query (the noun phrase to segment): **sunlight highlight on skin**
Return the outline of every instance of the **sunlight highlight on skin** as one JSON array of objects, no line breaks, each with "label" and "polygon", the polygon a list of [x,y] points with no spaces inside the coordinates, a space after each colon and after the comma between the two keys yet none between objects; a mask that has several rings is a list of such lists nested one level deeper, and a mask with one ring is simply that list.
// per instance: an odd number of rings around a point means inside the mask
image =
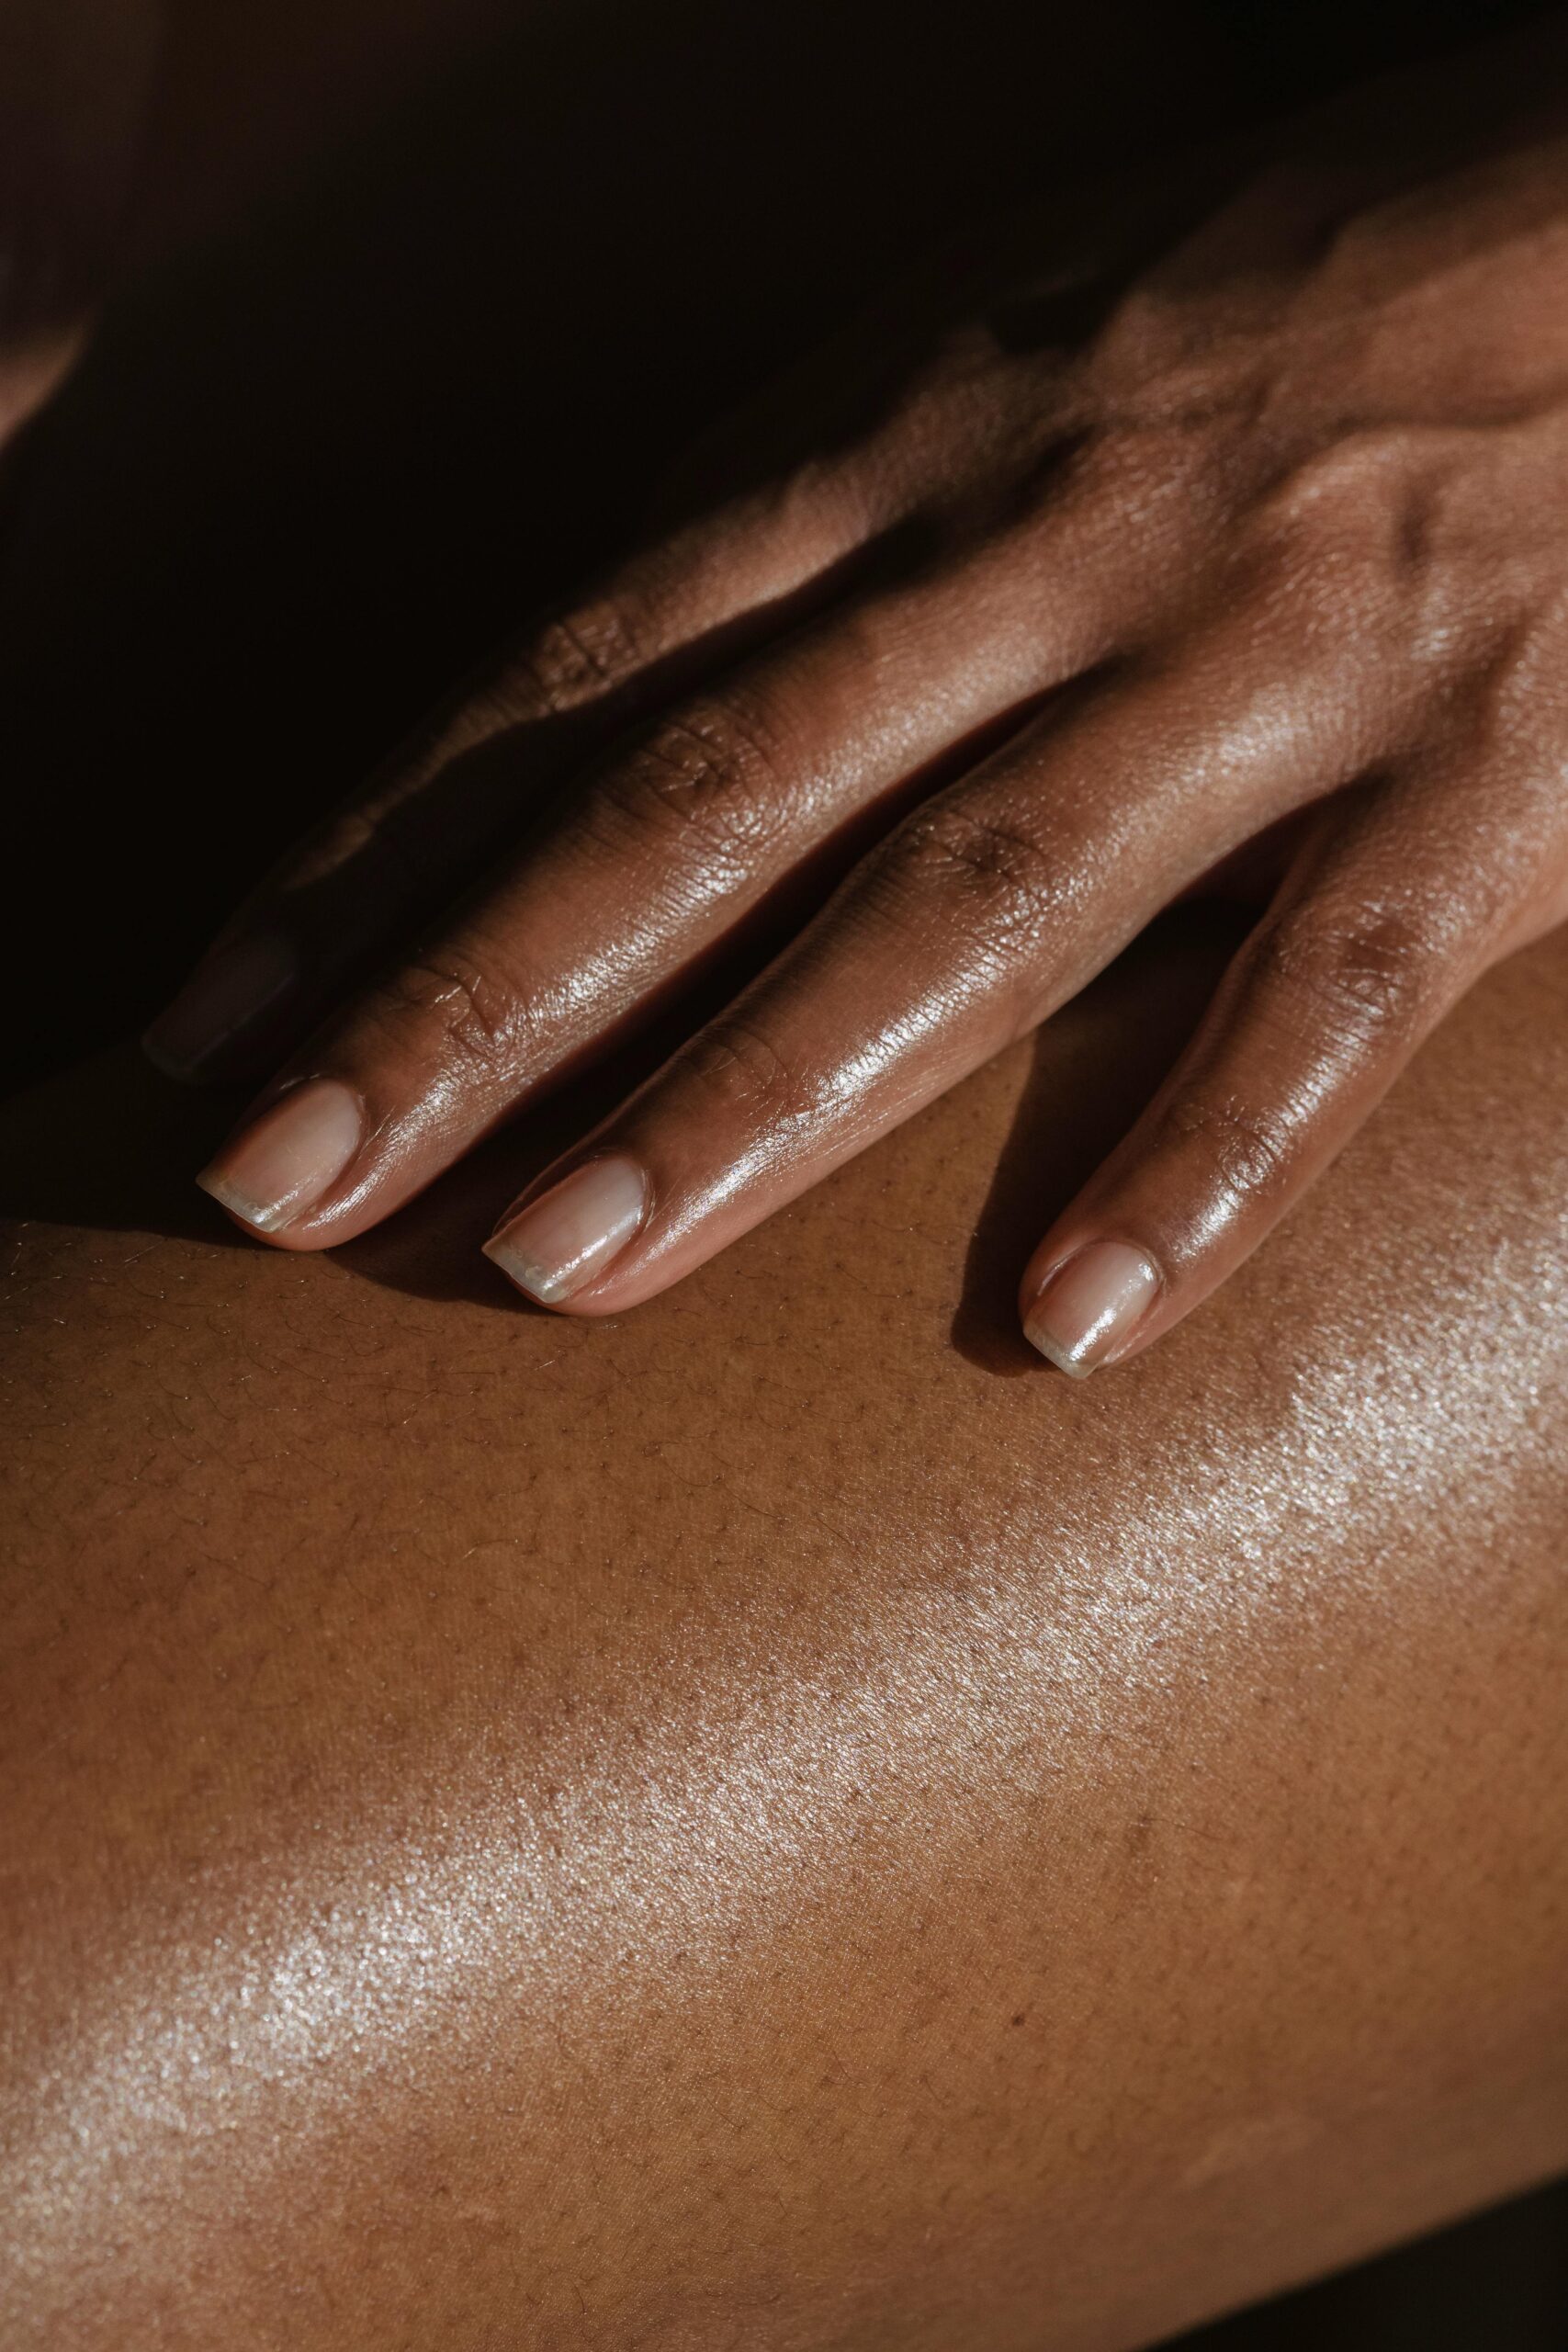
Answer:
[{"label": "sunlight highlight on skin", "polygon": [[[1084,1518],[1043,1478],[1021,1492],[1011,1522],[925,1533],[913,1546],[908,1605],[828,1645],[833,1670],[767,1685],[739,1722],[693,1686],[670,1692],[653,1733],[606,1745],[596,1777],[536,1751],[525,1784],[446,1819],[436,1798],[412,1829],[394,1820],[321,1851],[261,1897],[234,1891],[223,1930],[200,1948],[161,1948],[156,1915],[126,1926],[121,1970],[51,2058],[32,2140],[0,2170],[0,2193],[41,2280],[87,2273],[95,2245],[139,2237],[139,2264],[177,2266],[208,2203],[231,2193],[239,2145],[244,2180],[294,2174],[308,2195],[312,2139],[346,2118],[370,2081],[397,2085],[427,2050],[504,2026],[536,2054],[542,2095],[570,2052],[572,2018],[622,2023],[640,2001],[703,2001],[703,1953],[716,1955],[713,1997],[733,1985],[738,1946],[762,1957],[800,1901],[842,1876],[867,1817],[924,1805],[931,1836],[960,1853],[1044,1791],[1062,1814],[1135,1746],[1139,1706],[1176,1683],[1194,1712],[1204,1704],[1206,1625],[1248,1621],[1261,1644],[1272,1617],[1316,1610],[1421,1519],[1498,1511],[1551,1462],[1538,1396],[1563,1376],[1557,1334],[1568,1302],[1568,1211],[1554,1247],[1499,1240],[1490,1282],[1509,1307],[1479,1342],[1463,1296],[1414,1273],[1404,1327],[1300,1381],[1279,1424],[1235,1440],[1216,1420],[1211,1453],[1118,1467],[1115,1499]],[[1407,1621],[1438,1596],[1396,1568],[1389,1590]],[[890,1874],[854,1898],[896,1906],[908,1892]],[[1227,1561],[1223,1576],[1190,1577],[1190,1556]],[[1109,1519],[1122,1531],[1109,1558],[1100,1532]]]}]

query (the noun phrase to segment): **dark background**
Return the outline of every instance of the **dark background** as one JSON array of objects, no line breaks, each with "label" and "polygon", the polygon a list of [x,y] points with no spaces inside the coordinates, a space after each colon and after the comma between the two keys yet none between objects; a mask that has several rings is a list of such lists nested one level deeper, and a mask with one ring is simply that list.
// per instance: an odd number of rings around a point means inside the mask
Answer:
[{"label": "dark background", "polygon": [[58,1064],[148,1018],[258,868],[389,746],[420,709],[513,622],[626,539],[659,467],[700,426],[847,317],[896,269],[948,231],[1123,163],[1140,165],[1528,10],[1452,0],[516,0],[518,28],[348,141],[300,188],[252,207],[238,228],[140,279],[110,311],[87,363],[0,481],[0,775],[6,787],[0,976],[24,1013],[0,1046],[13,1080]]},{"label": "dark background", "polygon": [[[898,266],[960,222],[1272,116],[1385,63],[1458,42],[1526,10],[1446,0],[1333,6],[1306,0],[1124,0],[1079,11],[1018,0],[798,0],[789,8],[692,0],[610,8],[581,3],[540,29],[524,28],[344,144],[330,164],[131,288],[111,310],[89,358],[0,481],[0,774],[6,786],[0,937],[11,1080],[57,1067],[149,1019],[236,897],[305,821],[350,786],[476,654],[629,536],[657,470],[691,434],[842,320]],[[1568,2191],[1544,2191],[1364,2268],[1182,2339],[1187,2352],[1568,2352]]]},{"label": "dark background", "polygon": [[1435,2236],[1260,2307],[1171,2340],[1167,2352],[1561,2352],[1568,2343],[1568,2188],[1560,2184],[1497,2208]]}]

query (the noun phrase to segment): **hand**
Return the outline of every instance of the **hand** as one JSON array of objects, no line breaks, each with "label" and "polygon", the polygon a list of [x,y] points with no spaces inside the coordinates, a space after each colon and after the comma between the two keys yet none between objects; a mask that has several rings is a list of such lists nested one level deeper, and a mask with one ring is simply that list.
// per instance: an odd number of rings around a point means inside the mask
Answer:
[{"label": "hand", "polygon": [[[1037,1347],[1075,1374],[1125,1359],[1176,1323],[1251,1250],[1354,1132],[1444,1012],[1489,965],[1568,914],[1568,137],[1538,129],[1402,186],[1386,98],[1366,161],[1343,136],[1269,173],[1070,340],[1077,299],[993,307],[954,334],[852,438],[667,536],[504,660],[407,758],[265,888],[156,1030],[152,1050],[186,1074],[231,1069],[321,1009],[444,888],[478,884],[409,957],[330,1017],[202,1180],[241,1221],[283,1248],[323,1248],[367,1228],[634,1020],[771,902],[852,847],[859,861],[773,963],[503,1218],[489,1252],[533,1298],[576,1314],[608,1315],[652,1296],[1063,1004],[1165,906],[1273,828],[1292,842],[1285,875],[1185,1057],[1131,1134],[1043,1239],[1022,1280],[1021,1317]],[[578,780],[519,841],[525,797],[569,775]]]}]

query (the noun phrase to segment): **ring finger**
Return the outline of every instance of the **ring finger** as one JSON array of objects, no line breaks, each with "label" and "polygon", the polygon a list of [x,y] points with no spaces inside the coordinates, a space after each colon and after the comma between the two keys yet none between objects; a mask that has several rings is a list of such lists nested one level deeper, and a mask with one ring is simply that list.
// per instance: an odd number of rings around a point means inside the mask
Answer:
[{"label": "ring finger", "polygon": [[592,1315],[618,1311],[659,1292],[949,1086],[1075,993],[1179,891],[1262,825],[1360,772],[1385,747],[1348,669],[1367,657],[1352,644],[1303,654],[1285,691],[1282,653],[1245,619],[1223,624],[1181,659],[1106,684],[1064,723],[1039,722],[897,829],[793,946],[576,1154],[543,1177],[503,1222],[489,1250],[515,1282],[541,1302]]},{"label": "ring finger", "polygon": [[1126,605],[1124,582],[1093,559],[1085,526],[1066,509],[1047,577],[1072,581],[1074,590],[1020,607],[1015,552],[1002,544],[956,571],[926,578],[819,622],[783,650],[754,659],[609,759],[509,876],[315,1040],[203,1180],[234,1215],[284,1246],[313,1249],[349,1238],[406,1200],[501,1119],[640,1011],[842,831],[967,740],[1107,652]]}]

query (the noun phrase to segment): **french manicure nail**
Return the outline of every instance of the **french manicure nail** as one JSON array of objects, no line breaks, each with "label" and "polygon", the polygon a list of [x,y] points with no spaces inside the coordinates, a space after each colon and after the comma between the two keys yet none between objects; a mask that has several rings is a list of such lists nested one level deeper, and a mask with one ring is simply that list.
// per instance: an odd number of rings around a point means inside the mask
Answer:
[{"label": "french manicure nail", "polygon": [[336,1080],[317,1078],[287,1093],[224,1148],[197,1179],[198,1184],[240,1219],[264,1232],[276,1231],[313,1205],[344,1170],[360,1146],[362,1128],[361,1106],[351,1090]]},{"label": "french manicure nail", "polygon": [[276,933],[259,932],[210,950],[174,1000],[147,1030],[141,1043],[150,1059],[169,1076],[183,1080],[196,1076],[204,1063],[283,995],[298,978],[298,959],[288,941]]},{"label": "french manicure nail", "polygon": [[542,1304],[555,1305],[571,1296],[599,1273],[637,1232],[646,1215],[649,1193],[646,1171],[629,1158],[611,1157],[584,1162],[499,1229],[484,1250],[522,1290]]},{"label": "french manicure nail", "polygon": [[1023,1317],[1024,1335],[1042,1354],[1071,1377],[1084,1378],[1111,1357],[1129,1337],[1162,1287],[1159,1272],[1141,1251],[1122,1242],[1095,1240],[1078,1250],[1055,1270]]}]

